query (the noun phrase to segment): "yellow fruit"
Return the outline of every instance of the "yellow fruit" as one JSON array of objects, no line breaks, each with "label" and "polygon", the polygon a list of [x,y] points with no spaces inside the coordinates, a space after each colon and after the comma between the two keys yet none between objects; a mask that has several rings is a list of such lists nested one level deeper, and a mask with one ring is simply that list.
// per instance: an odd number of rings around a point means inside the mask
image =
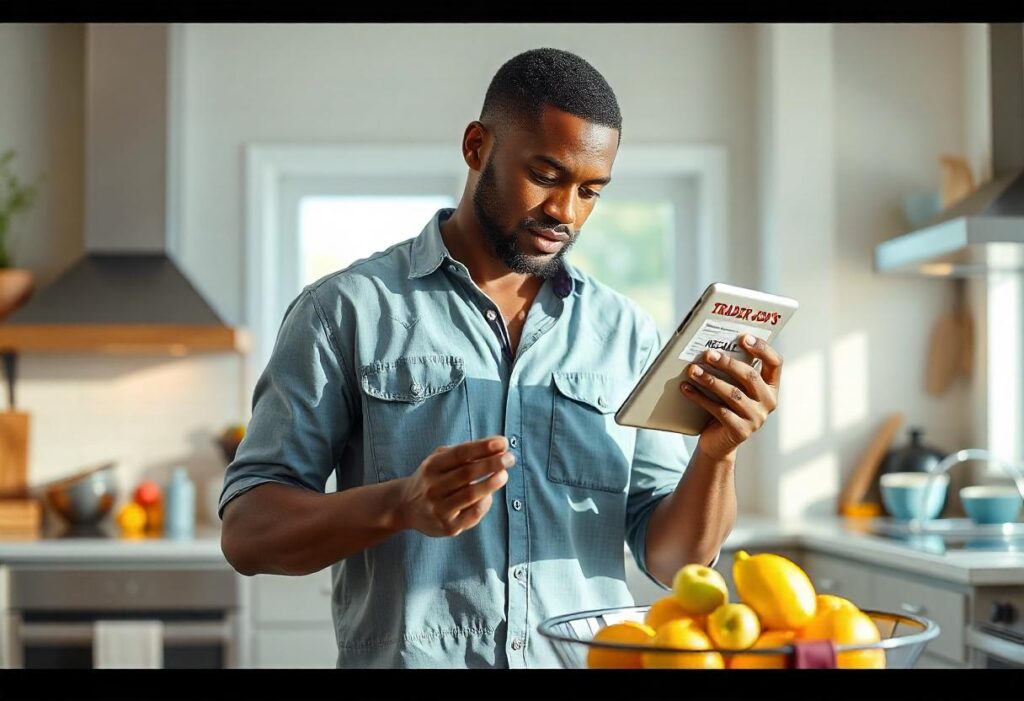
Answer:
[{"label": "yellow fruit", "polygon": [[816,611],[814,617],[802,628],[796,630],[798,639],[805,639],[806,628],[817,618],[832,610],[840,608],[844,608],[855,611],[859,610],[853,603],[848,600],[838,596],[823,594],[819,594],[816,598]]},{"label": "yellow fruit", "polygon": [[645,617],[645,623],[655,630],[668,621],[683,619],[691,621],[696,627],[704,628],[704,617],[689,615],[681,606],[674,595],[668,595],[654,602],[649,608]]},{"label": "yellow fruit", "polygon": [[[880,633],[871,618],[862,612],[844,607],[824,611],[821,615],[815,617],[799,636],[804,640],[831,640],[839,645],[853,645],[873,643],[880,641]],[[837,668],[860,668],[885,669],[885,651],[877,649],[841,652],[837,653]]]},{"label": "yellow fruit", "polygon": [[691,615],[706,615],[728,601],[728,590],[725,580],[719,572],[707,566],[696,564],[689,564],[679,569],[673,579],[673,592],[677,601],[685,612]]},{"label": "yellow fruit", "polygon": [[[684,668],[699,669],[724,669],[724,663],[721,655],[715,652],[672,653],[646,652],[642,655],[643,668],[680,669]],[[666,623],[659,628],[653,642],[654,646],[688,650],[710,650],[711,644],[707,636],[684,619],[677,619]]]},{"label": "yellow fruit", "polygon": [[147,516],[146,509],[133,501],[126,504],[120,509],[115,520],[125,535],[135,536],[143,533],[145,529],[147,521]]},{"label": "yellow fruit", "polygon": [[[787,669],[787,654],[739,654],[731,656],[727,666],[731,669]],[[795,632],[787,630],[775,630],[763,632],[751,648],[755,649],[780,648],[793,642],[795,638]]]},{"label": "yellow fruit", "polygon": [[[604,627],[593,637],[593,641],[634,645],[646,645],[651,643],[655,636],[655,630],[649,626],[637,622],[628,621]],[[622,651],[595,647],[591,647],[588,652],[587,659],[588,668],[642,668],[641,653],[627,650]]]},{"label": "yellow fruit", "polygon": [[815,614],[817,605],[815,590],[807,574],[793,562],[781,556],[769,553],[750,555],[744,551],[738,551],[735,558],[733,573],[737,592],[742,600],[755,611],[763,628],[789,630],[803,628]]},{"label": "yellow fruit", "polygon": [[707,633],[718,649],[729,650],[741,650],[750,647],[758,640],[761,632],[759,620],[755,612],[747,605],[740,603],[729,603],[719,607],[708,616],[707,625]]},{"label": "yellow fruit", "polygon": [[816,614],[819,614],[826,610],[845,607],[854,610],[859,610],[855,604],[848,600],[838,596],[826,594],[818,594],[816,597]]}]

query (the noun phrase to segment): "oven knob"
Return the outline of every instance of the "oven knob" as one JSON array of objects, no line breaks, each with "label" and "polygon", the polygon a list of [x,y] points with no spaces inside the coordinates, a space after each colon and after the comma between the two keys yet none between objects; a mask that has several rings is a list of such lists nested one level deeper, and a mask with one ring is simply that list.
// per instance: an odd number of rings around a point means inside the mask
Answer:
[{"label": "oven knob", "polygon": [[1015,608],[1011,603],[999,602],[993,602],[990,613],[990,622],[995,623],[1004,623],[1009,624],[1013,623],[1016,618],[1016,612]]}]

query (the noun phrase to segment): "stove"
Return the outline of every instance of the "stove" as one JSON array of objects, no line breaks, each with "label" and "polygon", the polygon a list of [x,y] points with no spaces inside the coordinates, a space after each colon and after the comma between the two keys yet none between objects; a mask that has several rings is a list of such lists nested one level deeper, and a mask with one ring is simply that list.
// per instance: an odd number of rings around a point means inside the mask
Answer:
[{"label": "stove", "polygon": [[978,589],[974,603],[973,618],[974,624],[967,628],[966,639],[972,667],[994,669],[1024,669],[1024,590],[1019,587],[988,587]]}]

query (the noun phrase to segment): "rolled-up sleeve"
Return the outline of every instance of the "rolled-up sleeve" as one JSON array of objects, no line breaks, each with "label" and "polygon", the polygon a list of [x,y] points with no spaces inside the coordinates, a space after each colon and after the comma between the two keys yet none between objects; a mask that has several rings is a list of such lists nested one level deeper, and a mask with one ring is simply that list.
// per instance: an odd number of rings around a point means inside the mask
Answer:
[{"label": "rolled-up sleeve", "polygon": [[337,340],[332,334],[314,288],[308,286],[287,308],[270,360],[258,380],[254,391],[251,420],[234,459],[227,468],[218,507],[218,516],[222,518],[225,505],[232,499],[262,483],[275,482],[322,492],[349,438],[355,405],[341,363]]},{"label": "rolled-up sleeve", "polygon": [[[627,500],[626,529],[627,545],[640,571],[662,589],[670,589],[652,575],[646,564],[646,537],[651,516],[661,500],[675,490],[692,456],[682,434],[648,429],[637,429],[637,435],[632,463],[630,485]],[[647,328],[646,358],[641,375],[650,367],[662,347],[661,337],[651,321]],[[719,558],[717,554],[710,566],[715,566]]]}]

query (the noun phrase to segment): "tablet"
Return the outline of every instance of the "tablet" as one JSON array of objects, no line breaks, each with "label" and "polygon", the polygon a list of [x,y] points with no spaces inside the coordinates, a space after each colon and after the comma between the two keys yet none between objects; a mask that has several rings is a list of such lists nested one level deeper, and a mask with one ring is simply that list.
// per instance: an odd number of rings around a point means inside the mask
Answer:
[{"label": "tablet", "polygon": [[[654,429],[692,435],[698,435],[712,417],[707,411],[681,392],[680,387],[693,360],[703,360],[705,351],[715,349],[760,368],[760,359],[753,359],[740,345],[741,335],[750,334],[771,345],[778,334],[799,307],[794,299],[721,283],[713,283],[707,288],[615,414],[615,420],[620,425]],[[706,361],[701,367],[731,384],[739,384],[733,378],[717,368],[708,368]],[[720,403],[719,399],[702,386],[694,385],[705,395]]]}]

